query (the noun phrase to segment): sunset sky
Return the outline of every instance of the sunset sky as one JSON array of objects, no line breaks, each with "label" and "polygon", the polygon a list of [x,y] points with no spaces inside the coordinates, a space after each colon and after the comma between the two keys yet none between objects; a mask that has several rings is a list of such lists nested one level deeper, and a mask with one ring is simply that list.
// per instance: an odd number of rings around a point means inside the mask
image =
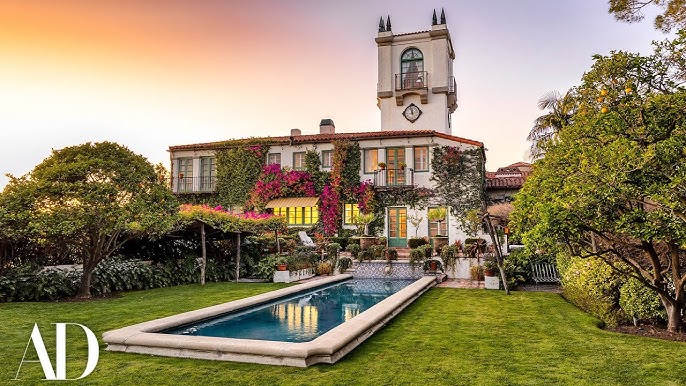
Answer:
[{"label": "sunset sky", "polygon": [[[430,29],[432,9],[444,7],[456,54],[455,67],[459,106],[453,117],[453,134],[486,143],[489,170],[525,159],[526,135],[538,114],[537,99],[550,90],[564,90],[578,83],[582,73],[590,68],[593,53],[607,54],[611,49],[650,53],[650,41],[667,37],[653,30],[650,19],[638,24],[621,24],[608,15],[606,0],[551,1],[547,0],[418,1],[392,0],[254,0],[248,1],[186,0],[5,0],[0,3],[0,174],[22,175],[50,154],[50,150],[90,141],[116,141],[154,162],[169,164],[168,146],[243,137],[287,134],[291,128],[300,128],[304,134],[317,132],[320,118],[333,118],[338,132],[373,131],[380,129],[380,114],[376,105],[377,49],[374,40],[380,15],[391,15],[394,34]],[[0,188],[8,180],[0,176]]]}]

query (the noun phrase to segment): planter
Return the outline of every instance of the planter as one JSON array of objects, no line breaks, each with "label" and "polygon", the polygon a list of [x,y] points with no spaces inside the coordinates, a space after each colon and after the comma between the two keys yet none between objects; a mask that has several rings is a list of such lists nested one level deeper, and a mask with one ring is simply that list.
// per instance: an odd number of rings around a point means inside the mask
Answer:
[{"label": "planter", "polygon": [[484,282],[485,286],[485,289],[496,290],[500,289],[499,288],[499,280],[497,276],[485,276]]},{"label": "planter", "polygon": [[277,267],[277,271],[286,271],[287,269],[287,265],[285,264],[277,264],[276,269]]},{"label": "planter", "polygon": [[443,247],[447,245],[449,241],[449,237],[447,236],[434,236],[436,237],[432,237],[434,250],[436,251],[436,253],[440,255],[440,252]]}]

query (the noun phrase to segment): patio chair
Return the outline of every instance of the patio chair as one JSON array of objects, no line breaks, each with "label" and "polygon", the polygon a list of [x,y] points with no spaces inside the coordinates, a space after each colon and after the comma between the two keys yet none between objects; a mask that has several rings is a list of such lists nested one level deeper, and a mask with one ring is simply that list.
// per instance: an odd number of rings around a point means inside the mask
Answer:
[{"label": "patio chair", "polygon": [[318,247],[317,246],[313,241],[307,234],[305,231],[299,231],[298,234],[303,245],[314,248]]}]

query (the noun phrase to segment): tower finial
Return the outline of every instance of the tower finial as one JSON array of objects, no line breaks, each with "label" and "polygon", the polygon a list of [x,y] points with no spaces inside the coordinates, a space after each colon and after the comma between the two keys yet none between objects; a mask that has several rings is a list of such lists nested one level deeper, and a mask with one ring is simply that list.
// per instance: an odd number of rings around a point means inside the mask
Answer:
[{"label": "tower finial", "polygon": [[440,24],[446,24],[446,19],[444,10],[442,7],[440,19]]},{"label": "tower finial", "polygon": [[378,32],[385,32],[386,30],[384,25],[384,21],[383,17],[380,17],[379,27],[378,28]]},{"label": "tower finial", "polygon": [[432,21],[432,25],[436,25],[438,24],[437,20],[436,11],[434,8],[433,12]]},{"label": "tower finial", "polygon": [[391,31],[391,22],[390,15],[387,16],[386,31]]}]

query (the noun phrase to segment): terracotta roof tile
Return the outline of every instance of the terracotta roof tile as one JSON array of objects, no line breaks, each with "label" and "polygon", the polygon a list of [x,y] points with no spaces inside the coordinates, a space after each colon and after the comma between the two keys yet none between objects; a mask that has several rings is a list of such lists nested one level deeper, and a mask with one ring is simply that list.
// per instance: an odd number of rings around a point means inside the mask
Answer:
[{"label": "terracotta roof tile", "polygon": [[[325,143],[337,140],[387,139],[394,138],[421,137],[433,136],[457,142],[480,147],[484,146],[482,142],[476,141],[439,132],[432,130],[398,130],[394,131],[384,131],[328,134],[306,134],[292,137],[286,136],[254,138],[266,140],[268,144],[274,145],[287,144]],[[251,138],[242,138],[223,141],[172,146],[168,147],[170,151],[187,150],[205,150],[231,147],[231,142],[243,140]]]},{"label": "terracotta roof tile", "polygon": [[501,178],[487,178],[486,185],[487,189],[517,189],[522,187],[526,179],[527,178],[521,177],[503,177]]}]

